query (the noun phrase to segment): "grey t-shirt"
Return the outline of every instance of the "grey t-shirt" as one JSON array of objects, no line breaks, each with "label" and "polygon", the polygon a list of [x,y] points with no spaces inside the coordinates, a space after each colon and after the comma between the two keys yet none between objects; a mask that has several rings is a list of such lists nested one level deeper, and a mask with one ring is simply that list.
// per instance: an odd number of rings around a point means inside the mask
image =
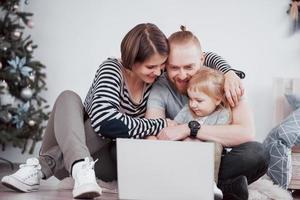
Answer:
[{"label": "grey t-shirt", "polygon": [[147,109],[152,108],[161,109],[165,111],[166,115],[167,118],[174,119],[175,117],[184,106],[184,105],[188,103],[188,97],[178,92],[175,87],[168,79],[166,72],[164,72],[154,84],[151,90],[148,100],[147,105]]},{"label": "grey t-shirt", "polygon": [[221,106],[220,106],[213,112],[209,115],[204,117],[194,117],[188,105],[187,103],[176,116],[173,120],[180,124],[187,123],[190,121],[195,120],[199,121],[201,124],[212,125],[222,125],[229,124],[230,122],[230,112],[225,107]]}]

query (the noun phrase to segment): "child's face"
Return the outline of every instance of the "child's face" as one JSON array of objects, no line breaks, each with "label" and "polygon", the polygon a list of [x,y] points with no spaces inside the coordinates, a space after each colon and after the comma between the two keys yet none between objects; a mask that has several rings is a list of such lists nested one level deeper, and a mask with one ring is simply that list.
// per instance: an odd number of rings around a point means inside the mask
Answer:
[{"label": "child's face", "polygon": [[198,92],[188,90],[189,102],[189,106],[196,116],[201,117],[206,116],[212,113],[220,103],[222,101],[218,100],[218,101],[202,92]]}]

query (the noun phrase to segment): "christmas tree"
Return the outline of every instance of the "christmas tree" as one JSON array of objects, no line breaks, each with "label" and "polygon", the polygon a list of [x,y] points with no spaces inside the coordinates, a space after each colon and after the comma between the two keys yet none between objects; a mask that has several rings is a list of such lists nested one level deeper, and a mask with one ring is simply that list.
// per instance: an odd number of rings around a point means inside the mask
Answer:
[{"label": "christmas tree", "polygon": [[33,42],[30,35],[26,35],[23,31],[27,28],[33,28],[34,24],[32,20],[33,13],[24,12],[20,8],[25,4],[20,0],[0,0],[0,144],[4,150],[6,145],[10,143],[15,147],[22,148],[22,153],[28,150],[27,146],[30,144],[29,154],[33,152],[36,142],[42,139],[42,134],[45,128],[45,122],[48,118],[49,113],[47,111],[48,106],[46,100],[41,97],[40,93],[46,89],[45,79],[46,77],[42,70],[46,67],[41,62],[34,60],[33,55],[34,49],[38,47]]}]

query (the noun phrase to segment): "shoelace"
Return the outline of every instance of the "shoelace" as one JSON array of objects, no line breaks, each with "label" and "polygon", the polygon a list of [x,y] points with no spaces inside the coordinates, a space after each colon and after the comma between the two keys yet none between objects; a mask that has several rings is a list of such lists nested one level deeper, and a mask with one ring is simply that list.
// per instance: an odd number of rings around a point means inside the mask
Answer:
[{"label": "shoelace", "polygon": [[24,164],[19,165],[20,169],[22,168],[29,167],[35,167],[35,168],[40,170],[41,168],[41,166],[40,166],[38,161],[36,160],[31,159],[27,159],[26,163]]},{"label": "shoelace", "polygon": [[91,170],[95,169],[94,168],[95,163],[99,160],[97,159],[94,161],[89,161],[88,158],[85,158],[84,162],[82,166],[82,169],[88,169],[88,170],[85,170],[84,173],[85,174],[87,174],[89,170]]}]

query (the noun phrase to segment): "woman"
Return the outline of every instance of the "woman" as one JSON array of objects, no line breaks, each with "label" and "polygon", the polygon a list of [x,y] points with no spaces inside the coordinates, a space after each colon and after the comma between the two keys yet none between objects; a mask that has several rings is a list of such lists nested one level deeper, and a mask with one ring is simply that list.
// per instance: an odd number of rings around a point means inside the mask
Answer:
[{"label": "woman", "polygon": [[[96,181],[94,167],[95,162],[91,155],[96,152],[104,154],[107,162],[113,162],[113,156],[112,139],[119,137],[128,138],[141,138],[151,135],[157,135],[160,130],[167,126],[166,119],[143,119],[146,108],[146,103],[149,93],[152,84],[164,69],[169,50],[167,39],[158,27],[153,24],[147,23],[145,24],[139,24],[129,31],[122,41],[121,46],[121,59],[114,59],[110,58],[103,62],[97,71],[95,78],[85,101],[84,109],[79,96],[70,91],[65,91],[57,98],[50,117],[43,140],[39,158],[32,158],[27,160],[26,164],[21,165],[19,170],[15,173],[2,179],[3,184],[15,190],[25,192],[29,192],[38,190],[41,178],[46,179],[53,175],[60,179],[69,176],[70,173],[75,181],[73,192],[73,198],[91,198],[101,195],[101,190]],[[104,139],[96,134],[100,134],[107,139]],[[110,170],[107,166],[103,171]]]}]

